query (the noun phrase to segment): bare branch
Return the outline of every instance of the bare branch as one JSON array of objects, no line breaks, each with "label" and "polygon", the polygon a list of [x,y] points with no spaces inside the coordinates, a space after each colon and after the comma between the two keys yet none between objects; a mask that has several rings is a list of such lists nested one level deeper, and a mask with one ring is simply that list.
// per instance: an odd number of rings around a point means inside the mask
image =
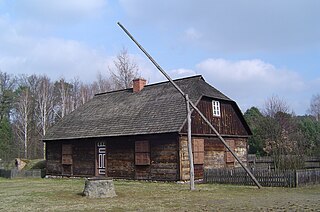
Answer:
[{"label": "bare branch", "polygon": [[123,48],[116,58],[113,62],[114,62],[115,69],[111,69],[109,66],[109,70],[111,75],[111,79],[114,84],[114,89],[124,89],[132,87],[132,80],[137,77],[139,76],[138,67],[138,66],[130,57],[127,51],[127,49]]}]

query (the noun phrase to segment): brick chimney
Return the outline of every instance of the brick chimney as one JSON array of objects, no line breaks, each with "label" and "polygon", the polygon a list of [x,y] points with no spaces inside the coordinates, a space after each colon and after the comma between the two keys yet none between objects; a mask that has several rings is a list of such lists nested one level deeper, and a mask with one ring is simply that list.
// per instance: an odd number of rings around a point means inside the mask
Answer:
[{"label": "brick chimney", "polygon": [[146,84],[146,80],[142,78],[137,78],[133,80],[133,91],[134,93],[137,92],[141,91],[144,87]]}]

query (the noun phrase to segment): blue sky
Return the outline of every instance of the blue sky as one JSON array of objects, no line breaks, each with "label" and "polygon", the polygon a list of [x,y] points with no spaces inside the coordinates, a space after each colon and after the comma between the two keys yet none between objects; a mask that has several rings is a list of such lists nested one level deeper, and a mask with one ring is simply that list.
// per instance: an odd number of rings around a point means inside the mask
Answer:
[{"label": "blue sky", "polygon": [[200,74],[212,85],[237,102],[243,111],[253,106],[263,108],[265,100],[275,95],[287,102],[295,113],[301,115],[306,114],[312,95],[320,93],[320,0],[294,0],[270,1],[230,0],[218,1],[214,0],[180,1],[121,0],[117,1],[105,0],[57,0],[53,1],[31,0],[0,0],[0,70],[12,74],[45,74],[55,80],[62,76],[70,80],[77,77],[86,82],[94,81],[99,71],[107,76],[115,56],[123,47],[127,48],[130,54],[139,65],[141,74],[151,83],[163,81],[163,77],[143,54],[116,24],[119,20],[171,76],[176,78]]}]

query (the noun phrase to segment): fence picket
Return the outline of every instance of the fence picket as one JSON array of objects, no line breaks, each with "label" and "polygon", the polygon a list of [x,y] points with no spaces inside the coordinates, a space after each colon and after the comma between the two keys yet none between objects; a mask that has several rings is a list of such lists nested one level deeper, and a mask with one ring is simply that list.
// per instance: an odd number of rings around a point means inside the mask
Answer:
[{"label": "fence picket", "polygon": [[[303,185],[310,184],[320,183],[320,169],[292,170],[271,170],[255,169],[251,171],[258,181],[262,186],[271,187],[295,187]],[[247,174],[243,170],[239,169],[204,169],[204,182],[209,183],[222,183],[244,185],[253,185],[252,180],[248,178]]]}]

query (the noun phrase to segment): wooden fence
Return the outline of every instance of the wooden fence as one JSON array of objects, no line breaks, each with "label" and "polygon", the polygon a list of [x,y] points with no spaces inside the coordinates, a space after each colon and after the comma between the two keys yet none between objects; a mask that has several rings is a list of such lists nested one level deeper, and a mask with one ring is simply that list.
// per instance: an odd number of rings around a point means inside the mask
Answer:
[{"label": "wooden fence", "polygon": [[[320,183],[320,169],[300,170],[283,170],[279,171],[273,170],[268,170],[256,169],[251,171],[261,185],[265,187],[296,187],[308,184],[313,184]],[[234,169],[205,169],[204,174],[204,183],[223,183],[227,184],[248,185],[254,185],[254,182],[252,180],[244,170],[240,168]]]},{"label": "wooden fence", "polygon": [[[248,157],[248,166],[252,168],[257,168],[274,169],[274,159],[270,156],[256,157],[256,155],[249,154]],[[303,158],[304,160],[304,164],[303,169],[309,169],[320,168],[320,157],[312,156],[307,156]]]},{"label": "wooden fence", "polygon": [[5,169],[0,169],[0,177],[8,178],[12,179],[13,178],[41,178],[41,169],[23,170],[20,171],[16,169],[7,170]]},{"label": "wooden fence", "polygon": [[317,184],[320,184],[320,169],[310,169],[308,170],[296,170],[296,184],[299,185]]}]

